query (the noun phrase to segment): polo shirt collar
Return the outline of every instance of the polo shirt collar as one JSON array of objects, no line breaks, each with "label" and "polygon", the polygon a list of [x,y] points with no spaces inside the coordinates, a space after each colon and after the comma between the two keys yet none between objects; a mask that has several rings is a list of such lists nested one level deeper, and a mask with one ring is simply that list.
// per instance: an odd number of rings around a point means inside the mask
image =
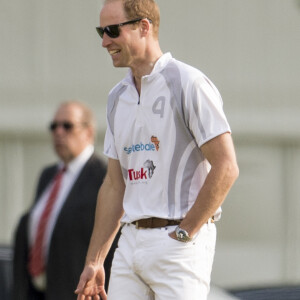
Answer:
[{"label": "polo shirt collar", "polygon": [[[163,54],[157,61],[154,66],[153,69],[149,75],[142,76],[145,77],[150,77],[154,76],[158,73],[165,68],[165,67],[169,62],[172,58],[172,56],[170,52],[166,52],[168,53]],[[129,69],[126,76],[123,80],[123,84],[127,84],[134,85],[134,83],[131,69],[129,67]]]}]

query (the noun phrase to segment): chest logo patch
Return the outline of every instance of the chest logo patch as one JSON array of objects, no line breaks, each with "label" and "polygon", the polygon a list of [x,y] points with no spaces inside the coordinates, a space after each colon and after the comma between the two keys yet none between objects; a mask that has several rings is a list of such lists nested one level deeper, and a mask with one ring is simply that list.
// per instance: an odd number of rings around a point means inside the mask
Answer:
[{"label": "chest logo patch", "polygon": [[152,136],[151,139],[151,141],[155,146],[156,151],[160,150],[159,149],[159,144],[160,142],[156,136]]},{"label": "chest logo patch", "polygon": [[156,136],[151,136],[150,142],[145,143],[141,142],[137,144],[134,144],[130,146],[124,147],[123,149],[128,155],[132,153],[136,153],[144,151],[158,151],[160,142]]},{"label": "chest logo patch", "polygon": [[154,173],[154,171],[156,167],[152,161],[148,159],[149,160],[146,160],[141,168],[137,170],[131,169],[128,170],[129,181],[133,181],[146,180],[151,179]]}]

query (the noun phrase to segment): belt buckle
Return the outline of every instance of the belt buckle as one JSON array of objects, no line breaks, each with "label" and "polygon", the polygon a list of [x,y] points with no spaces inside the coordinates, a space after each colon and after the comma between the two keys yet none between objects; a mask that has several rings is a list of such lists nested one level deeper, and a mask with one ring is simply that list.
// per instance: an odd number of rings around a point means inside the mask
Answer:
[{"label": "belt buckle", "polygon": [[213,216],[209,218],[207,222],[207,224],[216,222],[214,220],[214,216]]},{"label": "belt buckle", "polygon": [[139,226],[139,221],[136,221],[135,224],[135,228],[138,229],[143,229],[144,227]]}]

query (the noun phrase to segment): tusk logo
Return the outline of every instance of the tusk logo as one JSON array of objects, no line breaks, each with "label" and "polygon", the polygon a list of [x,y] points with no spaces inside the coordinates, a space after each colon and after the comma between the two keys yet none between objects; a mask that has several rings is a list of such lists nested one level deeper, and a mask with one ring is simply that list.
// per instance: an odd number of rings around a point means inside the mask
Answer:
[{"label": "tusk logo", "polygon": [[139,170],[129,169],[128,172],[129,180],[132,181],[144,180],[151,179],[154,173],[154,171],[156,167],[153,162],[154,161],[148,160],[146,160],[143,165]]},{"label": "tusk logo", "polygon": [[156,165],[155,167],[153,161],[149,160],[146,160],[145,164],[144,162],[144,167],[147,168],[148,172],[149,178],[153,178],[152,177],[154,173],[154,169],[155,171]]}]

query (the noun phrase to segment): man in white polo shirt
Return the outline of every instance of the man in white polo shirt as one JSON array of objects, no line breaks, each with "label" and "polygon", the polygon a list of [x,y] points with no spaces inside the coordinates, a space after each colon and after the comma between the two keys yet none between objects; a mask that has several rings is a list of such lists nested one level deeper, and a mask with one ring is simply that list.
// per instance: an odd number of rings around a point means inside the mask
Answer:
[{"label": "man in white polo shirt", "polygon": [[174,59],[170,53],[163,54],[158,43],[159,10],[154,0],[106,0],[100,14],[100,26],[96,29],[103,40],[102,46],[108,50],[115,67],[130,67],[127,76],[113,88],[109,95],[107,110],[107,129],[104,147],[104,152],[109,159],[107,175],[99,193],[94,229],[86,261],[86,265],[77,288],[78,300],[91,299],[107,298],[104,288],[103,261],[120,224],[123,223],[122,234],[114,257],[108,295],[109,300],[129,300],[156,299],[197,300],[206,299],[209,290],[211,270],[214,256],[216,229],[214,222],[220,218],[221,205],[238,175],[238,169],[229,126],[223,111],[221,96],[211,81],[198,70]]}]

